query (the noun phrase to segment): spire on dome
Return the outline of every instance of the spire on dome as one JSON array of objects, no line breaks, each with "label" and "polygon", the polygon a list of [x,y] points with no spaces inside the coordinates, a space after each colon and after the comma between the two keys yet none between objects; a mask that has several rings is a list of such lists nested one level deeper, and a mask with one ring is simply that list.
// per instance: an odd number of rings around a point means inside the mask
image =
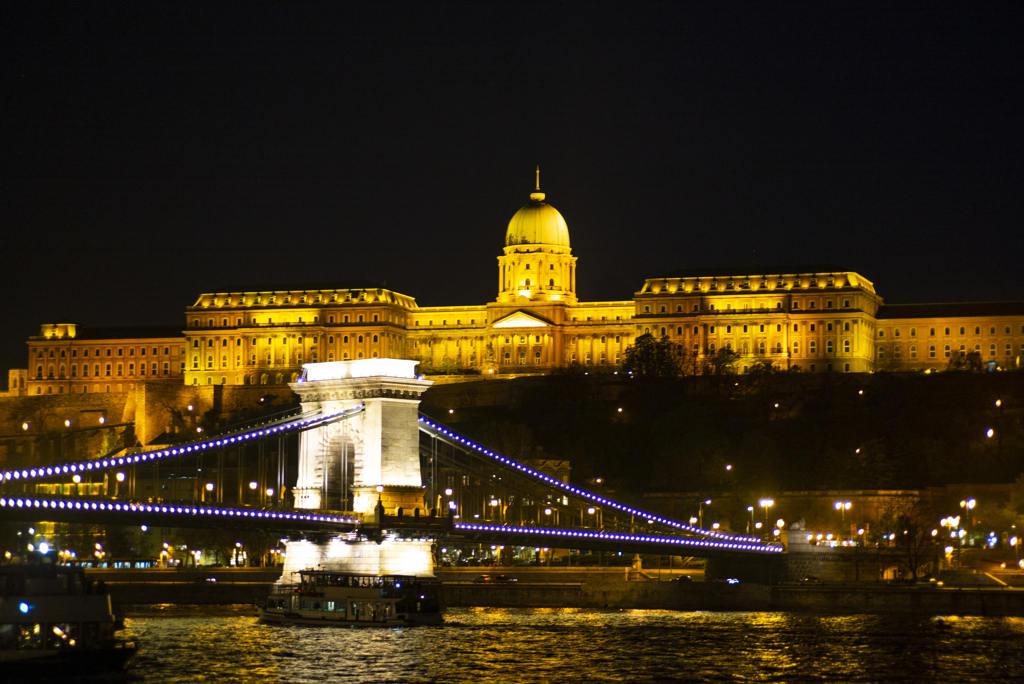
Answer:
[{"label": "spire on dome", "polygon": [[536,187],[535,192],[531,193],[530,199],[534,201],[543,201],[545,198],[545,194],[541,192],[540,193],[539,176],[540,175],[539,164],[536,169]]}]

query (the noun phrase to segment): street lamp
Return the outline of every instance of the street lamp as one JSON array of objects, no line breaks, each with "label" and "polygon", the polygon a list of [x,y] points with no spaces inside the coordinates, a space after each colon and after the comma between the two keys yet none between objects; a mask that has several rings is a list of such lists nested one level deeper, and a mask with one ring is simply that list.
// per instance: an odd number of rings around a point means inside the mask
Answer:
[{"label": "street lamp", "polygon": [[960,501],[960,507],[966,510],[966,515],[965,526],[967,530],[967,536],[969,543],[971,540],[970,531],[972,519],[972,515],[971,512],[976,505],[976,500],[973,498]]},{"label": "street lamp", "polygon": [[834,501],[834,508],[841,513],[841,522],[843,527],[845,527],[845,512],[851,509],[851,505],[852,505],[850,501]]},{"label": "street lamp", "polygon": [[759,501],[759,505],[765,509],[765,518],[768,519],[768,509],[775,504],[774,499],[768,498],[764,498]]},{"label": "street lamp", "polygon": [[703,502],[699,504],[699,511],[698,515],[699,521],[699,527],[703,530],[703,524],[702,520],[703,516],[703,505],[711,505],[711,501],[712,500],[708,499]]}]

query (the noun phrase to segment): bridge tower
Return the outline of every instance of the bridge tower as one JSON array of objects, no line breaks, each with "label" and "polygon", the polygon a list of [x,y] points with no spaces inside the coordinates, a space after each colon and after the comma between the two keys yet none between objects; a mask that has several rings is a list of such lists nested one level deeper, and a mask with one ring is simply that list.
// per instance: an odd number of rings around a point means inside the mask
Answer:
[{"label": "bridge tower", "polygon": [[[294,491],[296,508],[348,510],[363,514],[364,519],[372,520],[379,502],[393,516],[399,507],[410,513],[418,509],[425,513],[419,453],[418,409],[421,395],[433,382],[417,379],[414,373],[416,361],[385,358],[305,364],[303,378],[289,386],[299,395],[304,412],[319,409],[328,412],[351,409],[365,403],[365,410],[355,417],[303,432],[300,441],[298,476]],[[310,568],[379,574],[433,575],[429,542],[388,540],[380,542],[355,542],[337,539],[321,544],[308,541],[288,543],[284,579],[288,580],[290,572]]]}]

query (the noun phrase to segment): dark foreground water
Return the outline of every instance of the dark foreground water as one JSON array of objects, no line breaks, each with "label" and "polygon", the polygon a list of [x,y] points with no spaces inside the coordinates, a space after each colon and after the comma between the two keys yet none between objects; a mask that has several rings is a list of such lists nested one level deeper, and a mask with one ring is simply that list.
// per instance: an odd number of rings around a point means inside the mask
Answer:
[{"label": "dark foreground water", "polygon": [[479,684],[498,682],[969,682],[1024,681],[1024,618],[927,618],[907,616],[829,616],[783,613],[731,613],[634,610],[619,611],[570,609],[456,609],[449,612],[444,627],[377,630],[267,626],[258,624],[247,607],[156,606],[128,613],[127,635],[142,642],[129,682],[468,682]]}]

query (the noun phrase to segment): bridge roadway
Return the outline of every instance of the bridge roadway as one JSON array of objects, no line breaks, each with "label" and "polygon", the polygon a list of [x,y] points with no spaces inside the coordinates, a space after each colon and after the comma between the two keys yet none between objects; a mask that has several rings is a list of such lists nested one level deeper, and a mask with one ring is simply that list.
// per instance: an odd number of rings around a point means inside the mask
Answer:
[{"label": "bridge roadway", "polygon": [[380,520],[344,516],[199,505],[151,504],[147,503],[50,496],[20,495],[0,497],[0,521],[87,524],[142,525],[185,528],[254,529],[303,536],[348,536],[352,539],[427,538],[456,542],[579,549],[583,550],[711,557],[753,554],[773,555],[782,552],[782,546],[668,536],[623,534],[567,529],[455,524],[450,517],[416,516],[385,516]]}]

